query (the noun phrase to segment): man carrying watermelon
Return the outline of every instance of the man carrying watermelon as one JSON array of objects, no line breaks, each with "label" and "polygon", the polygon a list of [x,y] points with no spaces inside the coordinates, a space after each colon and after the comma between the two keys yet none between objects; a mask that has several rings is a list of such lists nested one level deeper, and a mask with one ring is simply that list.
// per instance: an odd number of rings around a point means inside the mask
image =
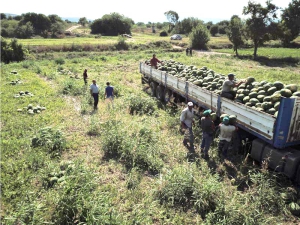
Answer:
[{"label": "man carrying watermelon", "polygon": [[201,152],[202,153],[204,154],[204,158],[208,158],[208,151],[213,140],[213,138],[215,127],[214,123],[211,118],[211,110],[206,110],[203,112],[203,116],[201,119],[200,123],[202,130],[202,141],[200,146]]},{"label": "man carrying watermelon", "polygon": [[194,125],[194,119],[193,121],[195,111],[193,108],[193,104],[192,102],[188,102],[187,107],[182,110],[180,118],[181,124],[181,126],[184,131],[184,138],[183,142],[184,146],[188,147],[187,141],[188,142],[190,143],[190,147],[189,145],[191,151],[194,151],[194,137],[193,132],[192,125]]},{"label": "man carrying watermelon", "polygon": [[227,152],[231,142],[233,134],[238,128],[235,126],[229,124],[229,116],[228,118],[227,116],[223,118],[223,122],[219,125],[220,130],[219,139],[218,150],[220,158],[221,156],[226,159],[227,157]]},{"label": "man carrying watermelon", "polygon": [[228,80],[226,80],[223,84],[221,95],[221,97],[224,97],[229,99],[234,100],[236,96],[236,92],[234,91],[233,90],[234,87],[239,87],[242,83],[246,83],[248,81],[244,80],[241,80],[237,83],[234,79],[235,75],[231,73],[229,74],[228,75]]}]

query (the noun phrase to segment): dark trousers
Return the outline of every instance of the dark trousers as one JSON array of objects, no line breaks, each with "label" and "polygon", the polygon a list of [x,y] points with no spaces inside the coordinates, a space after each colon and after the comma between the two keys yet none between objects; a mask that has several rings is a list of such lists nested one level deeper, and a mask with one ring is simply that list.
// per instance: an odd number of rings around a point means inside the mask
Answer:
[{"label": "dark trousers", "polygon": [[93,93],[94,103],[94,109],[96,109],[99,101],[99,93]]},{"label": "dark trousers", "polygon": [[221,153],[223,157],[226,158],[227,156],[227,152],[230,145],[230,142],[229,142],[225,140],[220,140],[218,146],[219,157],[220,155],[221,157]]},{"label": "dark trousers", "polygon": [[223,92],[221,93],[221,97],[224,97],[229,99],[234,100],[236,96],[236,93],[234,91],[231,91],[227,92]]},{"label": "dark trousers", "polygon": [[200,147],[202,151],[203,149],[204,154],[206,154],[207,156],[208,152],[208,151],[213,140],[213,134],[208,134],[207,132],[203,132],[202,137],[202,141]]},{"label": "dark trousers", "polygon": [[87,78],[84,78],[84,82],[86,86],[87,83]]}]

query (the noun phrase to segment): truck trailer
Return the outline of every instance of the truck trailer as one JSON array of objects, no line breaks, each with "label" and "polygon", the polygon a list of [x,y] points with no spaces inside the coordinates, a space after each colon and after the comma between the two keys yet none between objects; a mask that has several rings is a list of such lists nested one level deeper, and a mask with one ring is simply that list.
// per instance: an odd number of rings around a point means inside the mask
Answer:
[{"label": "truck trailer", "polygon": [[173,99],[185,102],[191,101],[197,106],[204,109],[210,109],[216,113],[219,118],[223,114],[236,115],[236,125],[248,135],[251,142],[250,156],[261,164],[264,160],[268,160],[268,164],[271,169],[282,173],[300,185],[300,97],[292,98],[281,97],[277,117],[267,113],[223,97],[213,92],[198,86],[192,83],[179,78],[165,71],[155,69],[141,61],[139,65],[139,70],[142,76],[142,83],[150,85],[151,91],[151,95],[161,101],[168,102]]}]

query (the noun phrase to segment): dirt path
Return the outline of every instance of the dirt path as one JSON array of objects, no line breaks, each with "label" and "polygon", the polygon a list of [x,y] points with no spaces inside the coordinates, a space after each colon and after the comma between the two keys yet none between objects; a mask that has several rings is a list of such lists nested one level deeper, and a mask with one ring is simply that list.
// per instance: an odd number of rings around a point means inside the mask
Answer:
[{"label": "dirt path", "polygon": [[78,28],[82,26],[80,25],[75,25],[77,26],[73,26],[67,29],[66,32],[68,32],[72,33],[73,30]]},{"label": "dirt path", "polygon": [[[210,51],[198,50],[193,50],[194,55],[196,54],[198,56],[202,56],[217,55],[223,55],[230,56],[231,54],[226,53],[222,53]],[[172,47],[176,49],[186,49],[184,48],[179,46],[173,45]]]}]

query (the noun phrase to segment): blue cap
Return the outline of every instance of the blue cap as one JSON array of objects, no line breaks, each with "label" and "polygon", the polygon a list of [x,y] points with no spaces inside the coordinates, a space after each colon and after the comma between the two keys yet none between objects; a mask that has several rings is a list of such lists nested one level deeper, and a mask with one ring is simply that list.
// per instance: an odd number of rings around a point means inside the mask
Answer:
[{"label": "blue cap", "polygon": [[228,124],[229,122],[229,116],[228,118],[227,116],[223,118],[223,122],[224,124]]}]

